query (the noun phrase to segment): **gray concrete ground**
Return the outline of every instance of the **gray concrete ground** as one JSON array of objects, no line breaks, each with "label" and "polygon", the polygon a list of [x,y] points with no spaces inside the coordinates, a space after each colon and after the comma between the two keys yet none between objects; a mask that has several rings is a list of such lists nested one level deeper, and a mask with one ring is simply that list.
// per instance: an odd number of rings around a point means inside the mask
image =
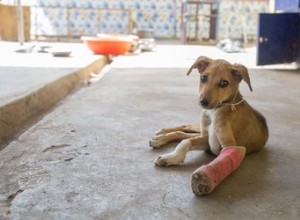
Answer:
[{"label": "gray concrete ground", "polygon": [[[198,121],[200,109],[197,105],[197,86],[199,79],[198,73],[194,73],[189,77],[185,77],[186,70],[197,56],[202,55],[232,59],[237,58],[206,47],[189,48],[183,47],[161,46],[156,52],[116,58],[102,79],[70,96],[60,105],[0,152],[0,219],[296,219],[300,218],[300,184],[299,161],[300,151],[299,144],[300,86],[299,72],[283,70],[279,71],[256,69],[249,70],[254,92],[249,92],[245,84],[241,84],[241,90],[248,102],[262,112],[267,118],[270,131],[270,138],[264,150],[246,157],[239,169],[225,180],[212,194],[204,197],[194,197],[189,185],[190,174],[199,166],[212,160],[213,156],[204,152],[195,151],[189,153],[185,163],[181,166],[162,168],[154,166],[153,161],[159,155],[173,150],[174,143],[157,151],[148,147],[148,142],[158,128]],[[250,62],[245,53],[233,62]]]},{"label": "gray concrete ground", "polygon": [[83,44],[60,44],[56,43],[48,44],[52,49],[62,51],[72,51],[71,57],[54,57],[49,53],[37,53],[41,48],[40,44],[27,43],[22,48],[23,50],[35,46],[32,53],[16,53],[15,48],[20,49],[20,46],[14,43],[0,42],[1,53],[0,54],[0,75],[1,79],[0,96],[0,150],[12,139],[36,122],[39,117],[48,111],[67,95],[74,91],[82,85],[84,81],[90,80],[91,75],[100,71],[108,61],[107,57],[92,54]]},{"label": "gray concrete ground", "polygon": [[[0,95],[0,107],[15,100],[21,98],[46,85],[81,68],[85,67],[99,59],[100,55],[93,55],[84,45],[71,43],[38,43],[34,42],[30,43],[25,43],[25,45],[21,47],[18,43],[0,41],[0,76],[1,80]],[[70,57],[55,57],[48,53],[38,53],[42,46],[47,46],[52,47],[49,49],[72,51]],[[32,53],[16,53],[15,50],[29,48],[33,46],[36,46]]]}]

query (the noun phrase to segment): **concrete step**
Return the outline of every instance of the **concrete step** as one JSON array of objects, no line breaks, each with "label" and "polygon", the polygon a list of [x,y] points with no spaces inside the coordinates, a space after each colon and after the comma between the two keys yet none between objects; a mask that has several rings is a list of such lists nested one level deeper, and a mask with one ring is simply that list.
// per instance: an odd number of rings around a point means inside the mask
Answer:
[{"label": "concrete step", "polygon": [[[8,144],[11,140],[19,135],[37,121],[38,119],[52,108],[65,97],[83,85],[84,81],[88,80],[92,74],[98,74],[103,67],[109,62],[107,56],[99,56],[91,54],[83,44],[70,44],[66,43],[56,44],[46,44],[54,48],[64,48],[73,52],[70,57],[54,57],[48,53],[40,53],[36,52],[30,53],[16,53],[14,50],[20,46],[13,43],[1,42],[0,69],[1,84],[0,91],[0,150]],[[32,43],[23,46],[29,48],[34,44]],[[35,44],[37,49],[41,45]]]}]

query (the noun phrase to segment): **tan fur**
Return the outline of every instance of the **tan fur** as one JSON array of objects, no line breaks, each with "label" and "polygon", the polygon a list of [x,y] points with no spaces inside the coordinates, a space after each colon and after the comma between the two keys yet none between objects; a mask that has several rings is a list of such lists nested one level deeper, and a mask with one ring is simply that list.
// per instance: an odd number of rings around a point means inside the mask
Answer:
[{"label": "tan fur", "polygon": [[174,141],[182,140],[177,146],[174,152],[160,156],[155,160],[155,164],[162,166],[175,165],[183,163],[187,152],[191,150],[209,150],[217,156],[224,147],[233,146],[244,146],[248,153],[256,152],[264,146],[268,138],[268,130],[265,118],[245,101],[239,91],[239,84],[243,79],[248,85],[252,92],[252,88],[247,68],[239,64],[231,64],[224,60],[213,60],[207,57],[201,56],[195,62],[188,71],[187,76],[191,73],[193,69],[198,69],[200,74],[199,97],[199,103],[203,109],[201,116],[200,125],[186,125],[170,128],[161,129],[150,142],[150,147],[157,148]]}]

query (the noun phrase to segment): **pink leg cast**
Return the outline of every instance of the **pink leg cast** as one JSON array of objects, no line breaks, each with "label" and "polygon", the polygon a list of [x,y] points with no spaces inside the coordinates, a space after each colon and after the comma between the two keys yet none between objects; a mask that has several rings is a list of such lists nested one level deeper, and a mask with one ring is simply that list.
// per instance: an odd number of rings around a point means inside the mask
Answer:
[{"label": "pink leg cast", "polygon": [[223,149],[217,157],[213,161],[206,165],[202,165],[201,167],[194,171],[191,177],[191,185],[193,192],[197,195],[201,195],[208,194],[213,191],[216,187],[218,185],[229,175],[235,171],[239,166],[241,162],[244,158],[246,151],[246,147],[241,147],[234,146],[230,147],[227,147]]}]

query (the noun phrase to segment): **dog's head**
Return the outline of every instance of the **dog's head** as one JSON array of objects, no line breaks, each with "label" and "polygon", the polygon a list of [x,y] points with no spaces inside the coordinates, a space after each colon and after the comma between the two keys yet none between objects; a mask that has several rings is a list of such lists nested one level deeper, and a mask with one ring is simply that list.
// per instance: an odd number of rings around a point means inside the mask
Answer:
[{"label": "dog's head", "polygon": [[193,69],[197,68],[200,74],[199,95],[199,103],[203,108],[207,109],[211,109],[216,107],[224,103],[229,102],[233,100],[239,91],[239,84],[243,79],[248,85],[250,90],[252,91],[251,83],[247,69],[245,66],[238,64],[232,64],[224,60],[219,59],[215,60],[209,58],[204,56],[200,56],[190,68],[187,74],[188,76],[192,71]]}]

